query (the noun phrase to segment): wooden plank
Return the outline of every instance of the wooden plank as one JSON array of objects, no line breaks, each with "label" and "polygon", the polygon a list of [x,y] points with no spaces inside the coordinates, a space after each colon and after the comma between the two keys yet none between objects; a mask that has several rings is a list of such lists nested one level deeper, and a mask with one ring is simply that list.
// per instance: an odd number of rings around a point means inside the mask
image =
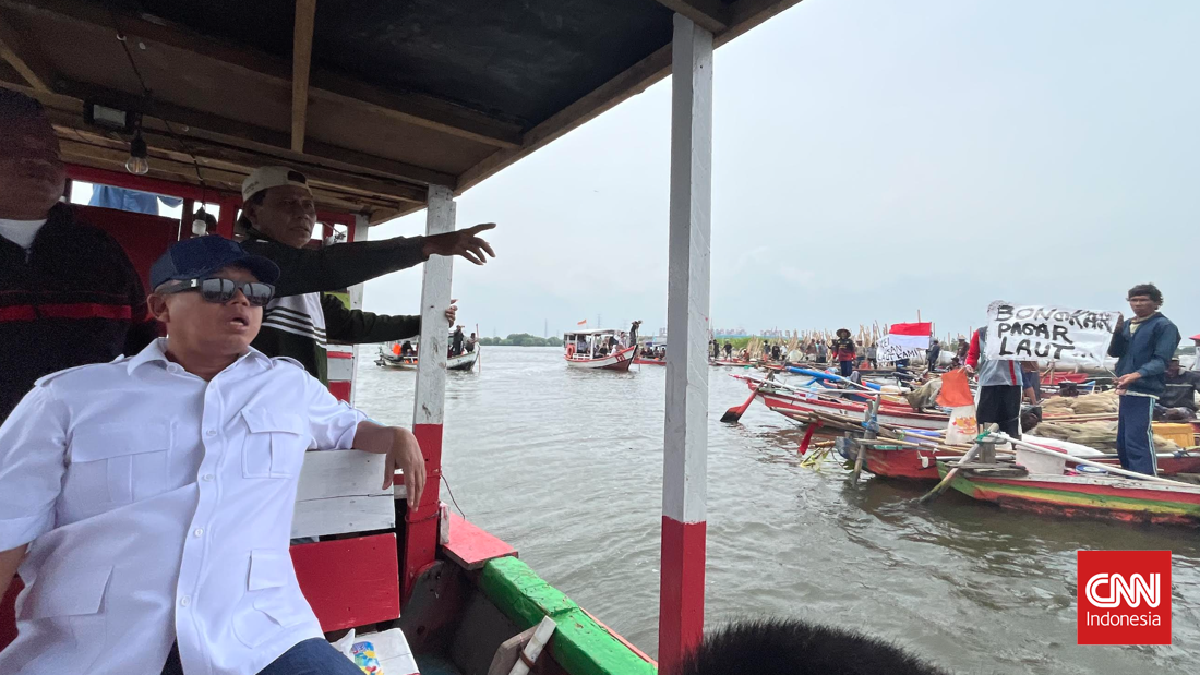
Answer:
[{"label": "wooden plank", "polygon": [[394,529],[396,525],[393,497],[389,495],[335,497],[297,502],[294,513],[291,534],[292,539],[337,534]]},{"label": "wooden plank", "polygon": [[[15,0],[0,0],[0,5],[110,31],[114,24],[119,25],[130,40],[139,39],[203,55],[237,67],[246,73],[290,84],[292,74],[292,64],[266,53],[231,44],[219,38],[200,34],[161,18],[118,11],[82,0],[39,0],[35,3]],[[310,97],[337,97],[341,103],[374,109],[398,116],[410,123],[499,147],[517,147],[521,142],[521,125],[517,122],[497,119],[484,113],[429,95],[390,92],[337,74],[310,70]]]},{"label": "wooden plank", "polygon": [[490,560],[500,557],[518,555],[515,548],[454,513],[450,513],[449,540],[443,547],[443,551],[460,566],[469,570],[479,569]]},{"label": "wooden plank", "polygon": [[395,528],[395,513],[391,490],[382,488],[384,460],[382,456],[355,450],[333,450],[307,452],[299,480],[291,537],[295,538]]},{"label": "wooden plank", "polygon": [[[433,256],[424,264],[421,303],[421,357],[418,363],[413,416],[413,432],[419,442],[426,468],[427,479],[419,504],[407,504],[402,574],[402,597],[408,598],[421,572],[434,561],[438,545],[437,520],[440,488],[448,332],[444,313],[451,300],[453,258],[449,256]],[[454,231],[456,212],[452,189],[447,186],[429,186],[426,235],[434,235]]]},{"label": "wooden plank", "polygon": [[323,632],[368,625],[398,618],[400,613],[398,564],[396,554],[396,537],[393,532],[362,537],[293,545],[290,551],[299,586],[321,624]]},{"label": "wooden plank", "polygon": [[690,19],[697,25],[714,34],[722,32],[729,27],[731,21],[729,8],[720,0],[656,0],[673,11]]},{"label": "wooden plank", "polygon": [[712,74],[713,35],[678,12],[674,17],[673,49],[668,300],[668,332],[672,337],[667,348],[663,470],[663,508],[660,577],[659,658],[664,672],[674,672],[703,636],[704,618],[708,408],[708,344],[710,332],[710,257]]},{"label": "wooden plank", "polygon": [[293,43],[292,65],[291,140],[290,147],[295,152],[303,152],[308,102],[308,94],[316,0],[296,0]]},{"label": "wooden plank", "polygon": [[297,501],[303,501],[346,496],[391,496],[391,490],[382,488],[385,457],[358,450],[326,450],[306,452],[297,490]]},{"label": "wooden plank", "polygon": [[38,50],[29,43],[9,21],[6,13],[0,12],[0,58],[12,66],[31,87],[40,92],[52,92],[55,80],[55,74],[53,69]]}]

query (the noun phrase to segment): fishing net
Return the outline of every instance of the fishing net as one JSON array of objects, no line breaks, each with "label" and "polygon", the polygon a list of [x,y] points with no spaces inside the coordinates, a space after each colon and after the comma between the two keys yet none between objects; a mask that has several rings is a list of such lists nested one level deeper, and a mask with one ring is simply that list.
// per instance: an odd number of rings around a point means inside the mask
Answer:
[{"label": "fishing net", "polygon": [[1118,411],[1118,398],[1114,390],[1100,393],[1084,395],[1077,397],[1052,397],[1045,400],[1042,404],[1044,411],[1049,414],[1083,414],[1114,413]]},{"label": "fishing net", "polygon": [[[1116,453],[1117,421],[1094,421],[1070,423],[1044,421],[1029,432],[1040,436],[1057,439],[1090,447],[1110,453]],[[1163,437],[1154,435],[1155,452],[1173,452],[1180,449],[1175,443]]]}]

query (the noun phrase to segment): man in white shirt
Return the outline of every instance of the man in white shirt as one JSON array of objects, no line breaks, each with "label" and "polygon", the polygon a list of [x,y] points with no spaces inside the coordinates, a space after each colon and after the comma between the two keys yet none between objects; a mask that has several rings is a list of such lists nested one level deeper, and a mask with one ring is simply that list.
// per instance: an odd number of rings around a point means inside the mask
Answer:
[{"label": "man in white shirt", "polygon": [[358,669],[323,640],[320,626],[300,591],[289,555],[289,533],[304,451],[355,448],[387,456],[383,485],[391,486],[395,469],[403,469],[409,500],[418,500],[426,476],[417,440],[407,430],[379,425],[337,400],[293,359],[267,357],[250,347],[279,271],[270,260],[246,254],[236,242],[207,236],[176,243],[152,268],[150,308],[169,333],[132,357],[74,368],[41,378],[0,429],[0,596],[18,568],[26,586],[17,601],[18,638],[0,654],[0,673],[7,675],[83,675],[179,673],[218,675],[286,675],[302,672],[358,674]]}]

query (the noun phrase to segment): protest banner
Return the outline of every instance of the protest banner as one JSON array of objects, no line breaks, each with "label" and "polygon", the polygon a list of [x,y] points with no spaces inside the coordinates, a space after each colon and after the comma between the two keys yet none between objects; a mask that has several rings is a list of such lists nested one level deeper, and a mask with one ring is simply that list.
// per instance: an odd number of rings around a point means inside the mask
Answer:
[{"label": "protest banner", "polygon": [[[877,353],[876,358],[878,362],[893,362],[900,359],[910,359],[925,354],[925,347],[907,346],[901,341],[893,341],[893,336],[888,335],[880,338],[876,344]],[[928,345],[928,337],[924,337],[925,345]]]},{"label": "protest banner", "polygon": [[1019,304],[997,301],[989,304],[985,355],[987,359],[1050,362],[1069,365],[1094,366],[1103,365],[1118,316],[1117,312],[1070,309],[1051,305]]}]

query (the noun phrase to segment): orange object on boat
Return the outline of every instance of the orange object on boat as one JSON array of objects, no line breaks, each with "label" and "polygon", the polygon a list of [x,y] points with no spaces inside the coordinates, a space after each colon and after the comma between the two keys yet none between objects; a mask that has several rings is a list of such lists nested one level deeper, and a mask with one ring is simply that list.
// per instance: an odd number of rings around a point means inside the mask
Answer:
[{"label": "orange object on boat", "polygon": [[964,369],[956,369],[945,374],[941,377],[942,385],[937,398],[938,405],[944,407],[955,408],[970,406],[975,403],[971,392],[967,374]]}]

